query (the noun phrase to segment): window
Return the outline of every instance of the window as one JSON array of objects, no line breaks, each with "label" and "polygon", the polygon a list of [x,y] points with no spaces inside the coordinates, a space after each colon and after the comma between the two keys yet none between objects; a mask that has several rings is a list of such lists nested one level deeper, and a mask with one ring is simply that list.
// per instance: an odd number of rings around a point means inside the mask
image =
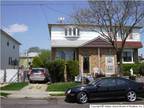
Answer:
[{"label": "window", "polygon": [[76,33],[76,28],[73,28],[73,34],[75,37]]},{"label": "window", "polygon": [[123,62],[133,62],[133,52],[130,50],[126,51],[124,51],[123,54]]},{"label": "window", "polygon": [[106,79],[102,80],[97,84],[103,87],[114,86],[116,86],[116,82],[115,79]]},{"label": "window", "polygon": [[7,46],[9,46],[9,42],[7,42]]},{"label": "window", "polygon": [[72,49],[58,49],[56,53],[56,58],[59,59],[60,58],[66,60],[73,60],[74,58],[74,50]]},{"label": "window", "polygon": [[69,28],[69,35],[72,35],[72,28]]},{"label": "window", "polygon": [[11,65],[12,63],[12,57],[9,57],[8,64]]},{"label": "window", "polygon": [[126,85],[127,84],[126,81],[121,79],[117,79],[117,85]]},{"label": "window", "polygon": [[133,39],[133,36],[131,32],[128,36],[128,39]]},{"label": "window", "polygon": [[67,36],[67,29],[65,27],[65,36]]},{"label": "window", "polygon": [[13,45],[13,49],[15,49],[15,45]]},{"label": "window", "polygon": [[74,27],[69,27],[71,28],[65,28],[65,36],[68,37],[79,37],[80,33],[79,29]]}]

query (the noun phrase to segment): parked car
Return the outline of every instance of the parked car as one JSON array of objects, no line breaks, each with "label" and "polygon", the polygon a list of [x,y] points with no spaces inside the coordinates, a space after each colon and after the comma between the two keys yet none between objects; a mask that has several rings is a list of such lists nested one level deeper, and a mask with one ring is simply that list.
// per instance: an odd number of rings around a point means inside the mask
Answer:
[{"label": "parked car", "polygon": [[29,81],[32,82],[37,82],[35,81],[39,82],[43,82],[41,81],[46,82],[51,82],[50,74],[49,73],[48,69],[42,68],[32,68],[30,71],[29,77]]},{"label": "parked car", "polygon": [[72,101],[76,100],[78,102],[83,104],[84,103],[88,102],[88,100],[93,100],[103,98],[101,99],[109,98],[107,99],[116,98],[125,98],[129,101],[132,102],[136,100],[138,96],[139,97],[142,97],[144,94],[144,85],[143,83],[139,83],[132,80],[127,79],[119,77],[105,77],[103,78],[99,78],[93,81],[86,85],[82,86],[80,86],[68,89],[65,93],[66,97],[65,101]]}]

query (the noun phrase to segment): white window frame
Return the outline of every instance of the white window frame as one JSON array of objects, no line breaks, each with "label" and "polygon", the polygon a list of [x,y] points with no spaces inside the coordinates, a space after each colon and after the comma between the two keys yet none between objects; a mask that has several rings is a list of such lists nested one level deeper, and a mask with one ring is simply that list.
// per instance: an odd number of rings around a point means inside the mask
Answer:
[{"label": "white window frame", "polygon": [[130,52],[131,54],[131,58],[132,56],[131,60],[133,61],[128,62],[124,61],[123,57],[123,53],[122,54],[122,63],[127,64],[133,64],[134,62],[133,54],[133,50],[131,49],[124,49],[124,51],[123,52]]},{"label": "white window frame", "polygon": [[[76,27],[69,27],[64,29],[67,30],[67,36],[65,33],[65,37],[68,38],[77,38],[81,35],[78,35],[78,30],[80,32],[77,27]],[[71,34],[70,36],[69,31],[71,28]],[[75,28],[75,36],[74,33],[73,34],[74,30],[73,32],[74,29]],[[66,31],[65,30],[65,32],[66,32]]]}]

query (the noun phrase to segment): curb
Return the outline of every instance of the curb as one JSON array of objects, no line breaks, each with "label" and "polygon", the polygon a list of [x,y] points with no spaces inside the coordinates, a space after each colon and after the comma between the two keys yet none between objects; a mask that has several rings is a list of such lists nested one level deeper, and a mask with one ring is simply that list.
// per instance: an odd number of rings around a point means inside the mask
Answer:
[{"label": "curb", "polygon": [[48,97],[41,98],[39,97],[5,97],[3,98],[14,99],[29,99],[42,100],[47,100],[60,99],[64,99],[66,97],[64,96],[50,96]]}]

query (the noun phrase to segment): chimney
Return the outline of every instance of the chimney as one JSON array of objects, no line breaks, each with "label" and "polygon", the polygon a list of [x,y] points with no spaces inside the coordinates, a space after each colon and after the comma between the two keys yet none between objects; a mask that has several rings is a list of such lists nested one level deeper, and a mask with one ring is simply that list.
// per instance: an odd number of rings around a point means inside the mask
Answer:
[{"label": "chimney", "polygon": [[62,17],[59,17],[58,19],[58,23],[63,24],[64,23],[64,19],[66,18]]}]

